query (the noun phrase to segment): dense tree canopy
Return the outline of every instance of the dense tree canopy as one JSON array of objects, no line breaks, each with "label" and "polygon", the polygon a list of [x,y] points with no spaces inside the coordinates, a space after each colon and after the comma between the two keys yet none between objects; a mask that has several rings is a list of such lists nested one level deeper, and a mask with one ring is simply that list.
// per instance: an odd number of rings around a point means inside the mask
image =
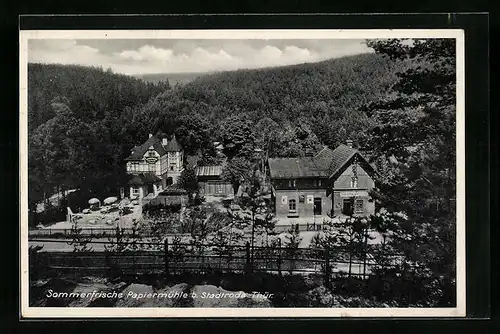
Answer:
[{"label": "dense tree canopy", "polygon": [[237,192],[240,185],[245,181],[250,179],[252,175],[253,167],[250,161],[242,157],[235,157],[228,162],[224,167],[222,174],[223,179],[232,183],[235,194]]},{"label": "dense tree canopy", "polygon": [[191,166],[186,166],[182,172],[179,178],[179,186],[186,190],[188,192],[189,198],[191,201],[193,198],[193,194],[197,193],[198,191],[198,183],[197,181],[195,169]]},{"label": "dense tree canopy", "polygon": [[32,209],[35,203],[59,190],[78,187],[99,192],[111,188],[116,190],[116,186],[124,181],[125,174],[123,160],[130,152],[131,148],[139,142],[144,135],[138,125],[134,120],[132,107],[140,105],[169,87],[166,83],[154,85],[126,76],[105,72],[101,69],[76,66],[28,64],[28,126],[29,202]]},{"label": "dense tree canopy", "polygon": [[[456,253],[455,240],[456,226],[455,203],[456,180],[455,171],[455,119],[456,115],[455,96],[455,41],[451,39],[427,39],[425,40],[393,40],[369,41],[368,46],[396,61],[409,61],[412,66],[398,74],[399,79],[387,97],[367,105],[366,110],[376,123],[370,135],[365,138],[364,149],[375,158],[381,177],[377,182],[378,191],[374,194],[379,204],[395,211],[402,211],[409,216],[407,220],[396,228],[399,236],[404,235],[404,240],[394,238],[392,246],[403,251],[409,260],[424,264],[430,278],[440,295],[442,304],[453,303],[454,293]],[[409,238],[413,241],[409,244],[405,238]]]}]

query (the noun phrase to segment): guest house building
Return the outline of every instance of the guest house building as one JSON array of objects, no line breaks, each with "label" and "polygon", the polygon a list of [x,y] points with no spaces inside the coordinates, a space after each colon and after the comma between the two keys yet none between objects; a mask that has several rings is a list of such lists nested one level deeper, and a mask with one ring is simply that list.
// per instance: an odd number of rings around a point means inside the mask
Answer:
[{"label": "guest house building", "polygon": [[323,219],[329,216],[354,215],[368,215],[374,213],[374,204],[369,195],[369,191],[375,186],[373,178],[376,173],[374,169],[357,149],[352,147],[352,141],[348,141],[346,145],[342,144],[333,150],[325,147],[315,155],[298,158],[268,158],[269,175],[271,180],[275,213],[280,222],[290,224],[321,223]]},{"label": "guest house building", "polygon": [[134,147],[130,155],[126,160],[126,171],[131,177],[129,181],[130,191],[130,198],[142,198],[148,196],[152,197],[156,196],[167,187],[173,184],[176,184],[183,169],[184,159],[183,150],[181,146],[177,141],[174,134],[169,140],[166,135],[154,135],[150,134],[148,139],[142,145]]}]

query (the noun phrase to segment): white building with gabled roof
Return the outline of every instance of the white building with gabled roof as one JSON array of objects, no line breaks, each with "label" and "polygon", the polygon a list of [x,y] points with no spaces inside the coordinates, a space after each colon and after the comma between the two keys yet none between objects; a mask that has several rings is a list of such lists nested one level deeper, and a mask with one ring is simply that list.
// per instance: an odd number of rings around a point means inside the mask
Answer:
[{"label": "white building with gabled roof", "polygon": [[129,182],[131,198],[142,198],[148,196],[155,197],[168,186],[176,184],[183,170],[184,160],[184,154],[183,149],[176,139],[174,134],[169,140],[166,135],[154,135],[150,134],[148,139],[142,145],[134,147],[129,157],[125,158],[126,164],[126,172],[131,176]]}]

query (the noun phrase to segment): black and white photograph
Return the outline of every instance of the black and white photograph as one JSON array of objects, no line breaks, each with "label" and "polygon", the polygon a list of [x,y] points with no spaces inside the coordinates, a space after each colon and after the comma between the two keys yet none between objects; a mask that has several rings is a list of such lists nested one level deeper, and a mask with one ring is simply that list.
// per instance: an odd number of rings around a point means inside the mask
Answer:
[{"label": "black and white photograph", "polygon": [[21,248],[23,317],[112,316],[215,317],[465,316],[464,45],[463,30],[252,30],[20,31]]}]

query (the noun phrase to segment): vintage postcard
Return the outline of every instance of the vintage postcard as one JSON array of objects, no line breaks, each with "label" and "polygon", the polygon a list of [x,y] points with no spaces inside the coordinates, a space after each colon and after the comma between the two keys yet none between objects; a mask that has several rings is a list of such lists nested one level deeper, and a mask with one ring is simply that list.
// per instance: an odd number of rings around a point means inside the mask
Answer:
[{"label": "vintage postcard", "polygon": [[205,318],[238,317],[465,317],[465,164],[464,35],[462,30],[437,30],[20,30],[20,93],[21,313],[24,318],[140,317]]}]

